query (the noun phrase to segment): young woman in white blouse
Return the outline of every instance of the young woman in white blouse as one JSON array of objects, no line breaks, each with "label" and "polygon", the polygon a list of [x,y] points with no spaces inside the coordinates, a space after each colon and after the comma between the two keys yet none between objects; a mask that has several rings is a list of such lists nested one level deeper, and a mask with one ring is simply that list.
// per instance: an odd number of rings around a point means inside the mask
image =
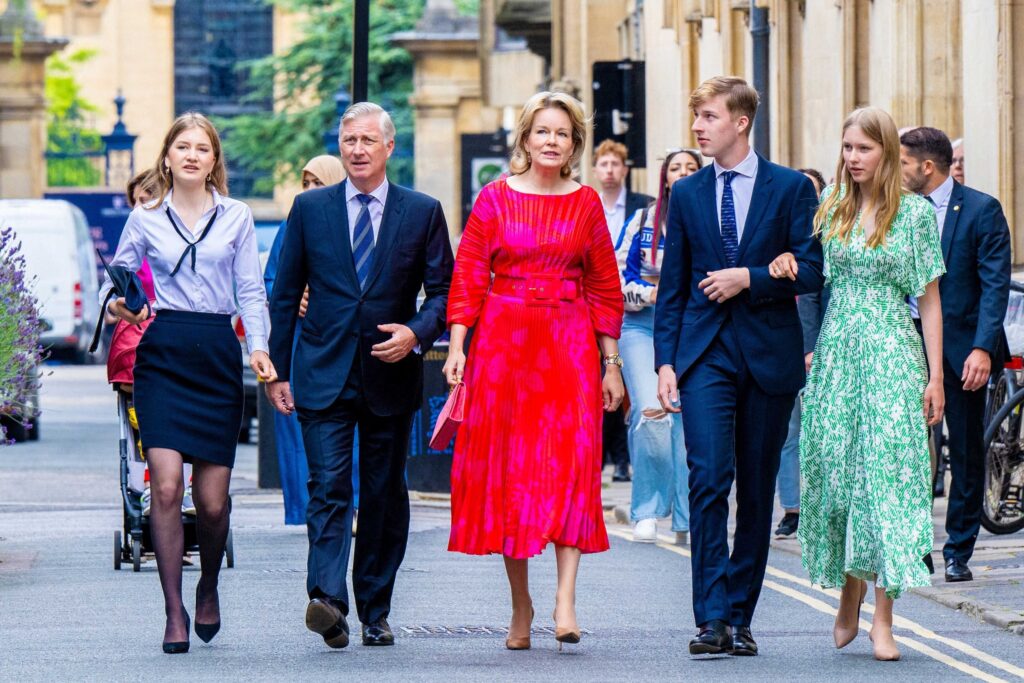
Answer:
[{"label": "young woman in white blouse", "polygon": [[[151,471],[151,531],[165,603],[164,653],[188,652],[190,618],[183,604],[181,582],[184,538],[180,507],[183,487],[182,462],[192,462],[201,574],[196,590],[195,631],[207,643],[220,629],[218,578],[229,526],[229,482],[243,410],[242,375],[238,341],[229,321],[237,309],[245,327],[250,366],[264,382],[277,377],[266,350],[269,324],[251,209],[227,196],[227,177],[219,136],[211,123],[199,113],[180,115],[167,134],[155,169],[163,184],[156,199],[130,213],[112,263],[136,271],[145,257],[152,268],[156,297],[156,316],[139,343],[134,374],[134,402],[139,421],[141,441]],[[133,315],[120,297],[108,305],[109,312],[133,324],[148,317],[147,309]],[[111,286],[108,280],[100,292],[101,302]]]}]

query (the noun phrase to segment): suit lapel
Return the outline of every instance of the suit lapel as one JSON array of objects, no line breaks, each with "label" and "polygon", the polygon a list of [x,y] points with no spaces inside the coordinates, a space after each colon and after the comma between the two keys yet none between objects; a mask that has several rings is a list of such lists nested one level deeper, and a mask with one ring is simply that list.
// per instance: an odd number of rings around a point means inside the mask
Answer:
[{"label": "suit lapel", "polygon": [[771,183],[773,175],[769,162],[758,154],[758,169],[747,215],[743,229],[743,233],[738,247],[737,264],[741,262],[745,251],[760,224],[766,209],[770,202],[772,195]]},{"label": "suit lapel", "polygon": [[390,183],[379,232],[374,248],[371,270],[367,278],[365,290],[369,290],[382,270],[387,259],[396,236],[399,231],[405,209],[403,189],[394,183]]},{"label": "suit lapel", "polygon": [[959,217],[962,212],[963,198],[963,188],[961,184],[955,181],[949,200],[944,220],[944,224],[941,228],[941,248],[944,261],[948,262],[951,245],[954,233],[958,224]]},{"label": "suit lapel", "polygon": [[348,214],[345,197],[346,180],[334,186],[330,198],[324,206],[324,215],[327,234],[341,263],[343,275],[352,287],[359,287],[352,254],[349,230]]},{"label": "suit lapel", "polygon": [[718,217],[716,186],[716,176],[714,166],[709,165],[698,192],[698,201],[702,207],[703,221],[709,237],[709,241],[717,255],[720,262],[724,268],[726,260],[721,234],[721,230]]}]

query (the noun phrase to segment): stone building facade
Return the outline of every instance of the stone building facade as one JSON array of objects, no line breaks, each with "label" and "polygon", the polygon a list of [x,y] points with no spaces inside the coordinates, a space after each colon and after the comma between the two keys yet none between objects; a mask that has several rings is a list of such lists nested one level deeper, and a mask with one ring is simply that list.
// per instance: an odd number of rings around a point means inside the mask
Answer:
[{"label": "stone building facade", "polygon": [[[1024,213],[1024,155],[1024,4],[1011,0],[586,0],[482,0],[482,22],[488,16],[508,33],[526,38],[531,49],[546,60],[547,84],[574,91],[590,106],[592,65],[596,61],[630,59],[646,62],[646,138],[648,169],[633,174],[633,184],[649,192],[656,188],[658,164],[667,148],[693,145],[687,101],[690,91],[705,78],[719,74],[737,74],[753,81],[752,39],[749,25],[751,6],[767,10],[769,33],[769,72],[767,105],[771,158],[784,165],[819,168],[827,178],[835,174],[842,120],[854,107],[871,104],[892,112],[898,126],[931,125],[965,141],[967,183],[1001,199],[1012,229],[1016,218]],[[1024,231],[1014,231],[1015,262],[1024,262]]]}]

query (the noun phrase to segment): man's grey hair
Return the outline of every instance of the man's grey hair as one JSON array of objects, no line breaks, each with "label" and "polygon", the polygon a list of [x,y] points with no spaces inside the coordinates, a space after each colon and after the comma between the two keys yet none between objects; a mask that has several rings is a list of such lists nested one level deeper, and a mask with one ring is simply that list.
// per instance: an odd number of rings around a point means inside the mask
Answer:
[{"label": "man's grey hair", "polygon": [[339,138],[344,127],[345,122],[371,115],[378,115],[380,128],[383,136],[385,144],[394,140],[396,135],[396,129],[392,120],[387,111],[377,104],[370,102],[359,102],[351,105],[346,109],[341,118],[339,124]]},{"label": "man's grey hair", "polygon": [[952,141],[950,146],[954,149],[963,145],[963,138],[956,138],[958,139]]}]

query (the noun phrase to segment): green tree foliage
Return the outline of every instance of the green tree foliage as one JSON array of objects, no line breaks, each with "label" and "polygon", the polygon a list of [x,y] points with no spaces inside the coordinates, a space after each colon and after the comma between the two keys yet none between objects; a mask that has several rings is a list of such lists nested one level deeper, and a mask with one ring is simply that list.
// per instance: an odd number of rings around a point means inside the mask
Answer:
[{"label": "green tree foliage", "polygon": [[[299,29],[300,39],[285,52],[254,61],[247,65],[256,86],[251,99],[272,99],[275,103],[275,112],[243,115],[216,121],[224,135],[225,155],[236,163],[268,175],[257,183],[257,191],[269,191],[274,183],[284,180],[296,180],[300,169],[311,157],[324,153],[323,133],[336,124],[334,95],[340,85],[350,88],[351,72],[353,0],[271,0],[278,8],[306,15]],[[390,111],[398,130],[395,153],[389,163],[390,176],[397,182],[410,186],[413,176],[412,141],[412,111],[408,100],[412,90],[412,60],[407,51],[390,43],[390,34],[412,29],[423,12],[424,0],[374,0],[370,5],[369,75],[369,99],[377,102]]]},{"label": "green tree foliage", "polygon": [[49,186],[94,186],[102,183],[102,173],[91,157],[82,154],[102,154],[102,142],[99,132],[87,125],[89,116],[98,111],[97,107],[82,96],[80,87],[75,78],[74,68],[86,62],[94,56],[95,51],[83,49],[66,54],[56,52],[47,59],[45,67],[45,93],[47,101],[47,177]]}]

